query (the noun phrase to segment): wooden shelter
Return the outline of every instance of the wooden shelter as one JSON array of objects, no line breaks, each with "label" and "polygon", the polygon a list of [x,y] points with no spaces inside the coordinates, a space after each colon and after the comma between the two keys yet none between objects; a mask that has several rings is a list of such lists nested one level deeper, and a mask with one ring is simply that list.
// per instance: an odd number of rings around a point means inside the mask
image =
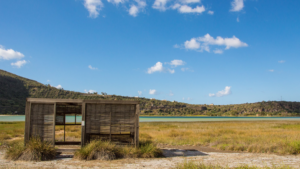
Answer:
[{"label": "wooden shelter", "polygon": [[[83,146],[93,140],[101,139],[102,140],[108,140],[117,144],[121,144],[138,146],[139,142],[139,101],[125,101],[103,100],[91,100],[69,99],[57,99],[35,98],[27,98],[25,112],[25,144],[32,137],[39,137],[43,141],[48,141],[53,143],[53,145],[79,145]],[[81,141],[79,142],[65,140],[65,128],[70,125],[77,125],[81,126]],[[55,126],[64,126],[64,141],[59,141],[55,139]],[[75,122],[69,122],[66,120],[66,116],[70,116],[75,117]],[[80,116],[82,118],[81,123],[77,121]]]}]

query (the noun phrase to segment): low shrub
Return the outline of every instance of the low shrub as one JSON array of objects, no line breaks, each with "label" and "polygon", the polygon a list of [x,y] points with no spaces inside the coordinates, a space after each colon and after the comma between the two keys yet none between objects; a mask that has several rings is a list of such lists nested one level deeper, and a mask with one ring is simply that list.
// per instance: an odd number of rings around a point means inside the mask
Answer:
[{"label": "low shrub", "polygon": [[29,142],[28,142],[25,147],[23,141],[13,142],[9,145],[8,146],[5,156],[6,159],[13,160],[36,161],[41,161],[50,160],[54,159],[56,155],[56,151],[52,144],[50,142],[46,142],[42,141],[38,138],[31,138]]},{"label": "low shrub", "polygon": [[119,146],[115,144],[108,141],[94,140],[96,141],[92,141],[88,144],[76,152],[75,151],[74,157],[75,159],[84,160],[111,160],[123,158],[149,158],[162,157],[162,151],[153,143],[149,141],[142,141],[140,144],[139,148],[135,148],[130,146]]}]

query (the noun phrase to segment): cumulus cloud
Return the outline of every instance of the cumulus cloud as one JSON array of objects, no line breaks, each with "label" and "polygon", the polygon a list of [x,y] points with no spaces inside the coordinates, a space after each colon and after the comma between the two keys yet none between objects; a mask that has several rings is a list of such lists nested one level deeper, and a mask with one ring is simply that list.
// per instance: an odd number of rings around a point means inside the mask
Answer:
[{"label": "cumulus cloud", "polygon": [[231,87],[230,86],[226,86],[224,90],[218,91],[218,92],[214,94],[215,93],[209,93],[209,96],[212,97],[220,97],[225,96],[231,94]]},{"label": "cumulus cloud", "polygon": [[172,74],[176,72],[175,71],[174,69],[167,69],[163,67],[163,63],[159,62],[158,61],[155,65],[149,68],[148,69],[147,73],[150,74],[154,73],[155,72],[164,72],[166,71]]},{"label": "cumulus cloud", "polygon": [[[202,37],[195,38],[191,38],[191,40],[187,40],[184,44],[185,49],[196,50],[197,50],[201,52],[204,50],[208,52],[210,51],[210,46],[216,45],[221,46],[225,46],[225,49],[236,48],[243,47],[247,47],[248,45],[236,37],[234,36],[231,38],[223,38],[219,36],[216,38],[214,38],[208,34],[207,34]],[[218,53],[222,52],[219,50],[221,49],[217,49],[213,52]]]},{"label": "cumulus cloud", "polygon": [[223,50],[219,49],[217,49],[213,51],[215,54],[222,54],[223,52]]},{"label": "cumulus cloud", "polygon": [[108,2],[118,5],[120,3],[125,3],[125,0],[107,0]]},{"label": "cumulus cloud", "polygon": [[182,3],[187,3],[185,4],[192,3],[200,3],[202,1],[198,0],[181,0]]},{"label": "cumulus cloud", "polygon": [[184,47],[187,49],[196,49],[200,48],[200,44],[201,43],[197,42],[196,38],[192,38],[189,42],[188,40],[184,43]]},{"label": "cumulus cloud", "polygon": [[129,14],[134,17],[136,17],[139,12],[145,8],[146,4],[146,2],[141,0],[135,0],[137,4],[138,5],[131,5],[130,9],[129,10]]},{"label": "cumulus cloud", "polygon": [[179,66],[186,64],[185,63],[185,62],[181,60],[175,60],[177,59],[173,60],[169,63],[169,64],[176,67]]},{"label": "cumulus cloud", "polygon": [[62,89],[62,86],[60,85],[59,85],[54,88],[61,89]]},{"label": "cumulus cloud", "polygon": [[157,92],[155,89],[150,89],[149,92],[149,94],[153,95],[158,93]]},{"label": "cumulus cloud", "polygon": [[99,13],[99,12],[104,5],[103,4],[101,0],[84,0],[84,4],[85,8],[89,11],[89,17],[94,18],[98,17]]},{"label": "cumulus cloud", "polygon": [[16,67],[19,68],[20,68],[28,62],[24,60],[21,61],[21,60],[18,61],[14,63],[11,63],[11,65]]},{"label": "cumulus cloud", "polygon": [[95,93],[97,91],[93,90],[86,90],[85,88],[84,92],[87,93]]},{"label": "cumulus cloud", "polygon": [[271,69],[267,71],[271,72],[274,72],[276,70],[273,69]]},{"label": "cumulus cloud", "polygon": [[166,5],[168,1],[169,0],[155,0],[154,5],[153,3],[152,8],[157,9],[161,11],[165,11],[166,9]]},{"label": "cumulus cloud", "polygon": [[176,7],[180,13],[201,13],[205,11],[205,7],[203,5],[201,6],[197,6],[194,8],[191,7],[187,5],[180,5],[180,7]]},{"label": "cumulus cloud", "polygon": [[233,0],[231,3],[232,8],[231,9],[230,11],[236,12],[240,11],[244,8],[244,4],[243,0]]},{"label": "cumulus cloud", "polygon": [[99,68],[93,67],[90,65],[87,67],[92,70],[97,70]]},{"label": "cumulus cloud", "polygon": [[19,59],[23,58],[24,56],[25,55],[17,51],[15,51],[12,49],[6,49],[2,46],[0,44],[0,59],[6,60]]},{"label": "cumulus cloud", "polygon": [[138,91],[138,95],[141,96],[142,96],[142,91]]},{"label": "cumulus cloud", "polygon": [[285,60],[281,60],[279,61],[277,62],[279,63],[285,63]]},{"label": "cumulus cloud", "polygon": [[208,14],[213,15],[214,13],[215,12],[210,10],[209,9]]}]

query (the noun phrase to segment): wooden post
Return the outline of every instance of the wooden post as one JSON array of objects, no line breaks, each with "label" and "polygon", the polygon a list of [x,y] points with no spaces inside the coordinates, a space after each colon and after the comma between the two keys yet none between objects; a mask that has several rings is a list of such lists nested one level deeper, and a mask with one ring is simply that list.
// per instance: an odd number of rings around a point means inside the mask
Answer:
[{"label": "wooden post", "polygon": [[64,114],[64,143],[65,141],[65,130],[66,118],[66,114]]},{"label": "wooden post", "polygon": [[135,140],[134,138],[135,143],[135,147],[138,148],[139,146],[139,104],[136,105],[135,121],[135,136],[134,134]]},{"label": "wooden post", "polygon": [[111,140],[111,135],[112,121],[112,108],[113,106],[111,104],[110,109],[110,142]]},{"label": "wooden post", "polygon": [[81,133],[82,131],[81,140],[81,147],[82,147],[86,144],[85,140],[86,142],[85,136],[86,138],[85,128],[86,124],[85,123],[86,106],[86,104],[84,101],[82,104],[82,122],[81,127],[82,125],[82,129]]},{"label": "wooden post", "polygon": [[26,145],[26,144],[30,139],[30,124],[31,118],[30,120],[31,108],[31,102],[26,101],[25,114],[25,128],[24,141],[24,145]]},{"label": "wooden post", "polygon": [[55,148],[55,132],[56,118],[56,103],[54,103],[54,107],[53,118],[53,145]]}]

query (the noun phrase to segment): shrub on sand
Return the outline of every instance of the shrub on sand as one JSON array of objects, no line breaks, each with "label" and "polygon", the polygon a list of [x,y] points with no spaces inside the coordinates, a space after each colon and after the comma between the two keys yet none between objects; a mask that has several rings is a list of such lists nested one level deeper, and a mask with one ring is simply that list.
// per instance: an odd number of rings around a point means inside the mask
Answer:
[{"label": "shrub on sand", "polygon": [[24,143],[20,141],[12,143],[9,145],[5,155],[5,158],[11,160],[15,160],[34,161],[41,161],[50,160],[54,159],[56,155],[56,151],[52,144],[50,142],[46,142],[42,141],[38,138],[31,138],[29,142],[24,147]]},{"label": "shrub on sand", "polygon": [[94,140],[96,141],[92,141],[88,144],[76,152],[75,153],[74,157],[75,159],[84,160],[112,160],[122,158],[150,158],[161,157],[162,155],[162,151],[158,148],[157,148],[155,144],[149,141],[141,142],[139,148],[135,148],[130,146],[118,146],[115,144],[108,141]]}]

